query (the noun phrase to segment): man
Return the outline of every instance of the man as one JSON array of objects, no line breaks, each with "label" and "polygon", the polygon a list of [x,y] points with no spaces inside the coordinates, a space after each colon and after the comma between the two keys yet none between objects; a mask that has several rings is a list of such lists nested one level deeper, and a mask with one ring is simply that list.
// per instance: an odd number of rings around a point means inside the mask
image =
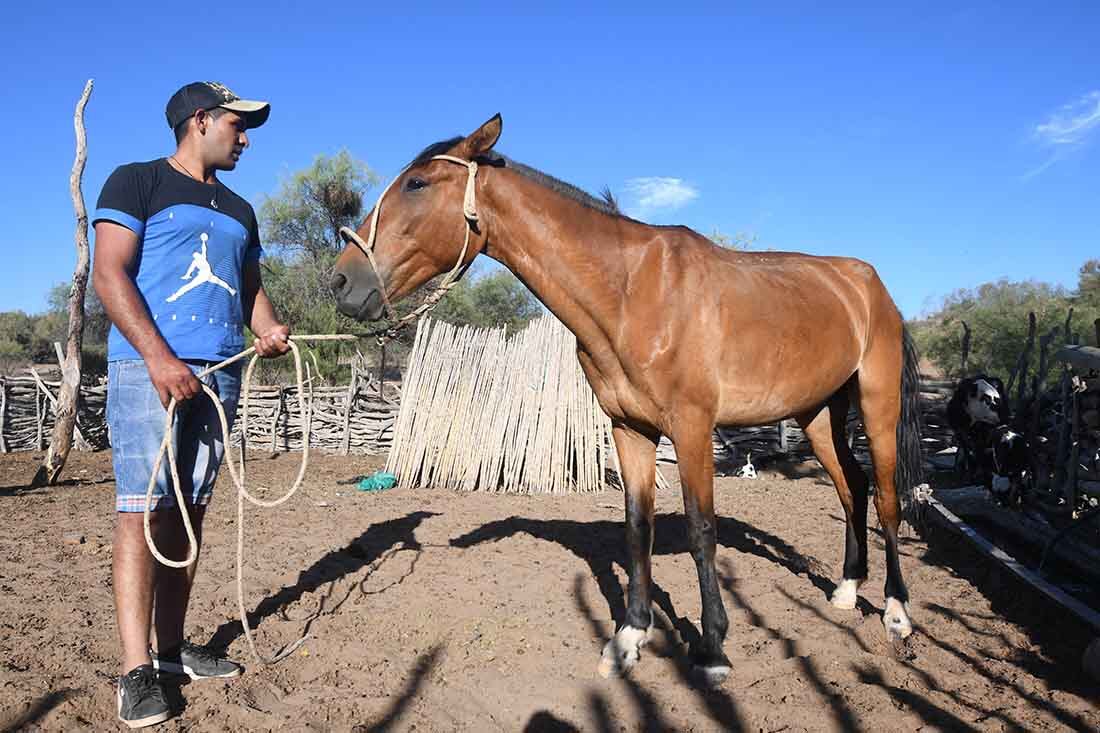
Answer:
[{"label": "man", "polygon": [[[289,329],[279,321],[262,285],[258,262],[261,252],[253,207],[218,181],[217,171],[232,171],[249,141],[246,131],[263,125],[271,111],[268,103],[242,100],[221,84],[201,81],[184,86],[167,102],[166,117],[176,136],[176,152],[167,158],[119,166],[105,183],[93,219],[96,237],[93,284],[113,325],[108,340],[108,416],[117,489],[113,568],[116,615],[122,650],[122,674],[118,682],[118,717],[132,729],[165,721],[175,712],[156,671],[189,675],[192,679],[239,676],[240,666],[184,639],[184,621],[196,566],[174,570],[158,564],[147,549],[142,523],[146,489],[163,434],[167,404],[174,398],[179,405],[174,431],[182,492],[198,539],[224,449],[219,422],[210,400],[203,395],[196,373],[243,350],[243,326],[258,336],[254,344],[261,357],[279,356],[288,350]],[[151,530],[157,545],[167,556],[182,560],[188,543],[167,468],[162,467],[152,499]],[[229,367],[204,378],[218,394],[232,425],[239,395],[240,369]]]}]

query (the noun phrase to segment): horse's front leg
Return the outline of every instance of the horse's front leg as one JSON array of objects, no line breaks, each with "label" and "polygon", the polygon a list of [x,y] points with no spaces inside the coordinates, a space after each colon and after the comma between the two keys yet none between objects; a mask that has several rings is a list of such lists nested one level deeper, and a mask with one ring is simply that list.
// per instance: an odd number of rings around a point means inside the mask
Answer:
[{"label": "horse's front leg", "polygon": [[625,619],[613,637],[604,647],[598,669],[601,676],[608,677],[625,673],[640,659],[640,648],[646,644],[652,621],[651,601],[652,591],[651,558],[653,540],[656,445],[660,437],[652,438],[625,427],[614,426],[613,437],[619,458],[624,486],[626,518],[625,529],[629,558],[628,600]]},{"label": "horse's front leg", "polygon": [[674,437],[688,527],[691,552],[697,568],[702,600],[702,638],[698,648],[693,650],[692,661],[695,675],[706,685],[719,685],[730,672],[730,662],[724,653],[723,646],[728,627],[728,620],[720,593],[715,566],[716,538],[716,521],[713,499],[714,464],[711,434],[713,426],[698,420]]}]

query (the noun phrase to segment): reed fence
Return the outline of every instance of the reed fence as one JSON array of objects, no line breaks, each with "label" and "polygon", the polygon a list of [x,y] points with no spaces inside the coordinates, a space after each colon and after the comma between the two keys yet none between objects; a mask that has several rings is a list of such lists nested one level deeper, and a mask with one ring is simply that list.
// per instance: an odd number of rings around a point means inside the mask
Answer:
[{"label": "reed fence", "polygon": [[386,469],[397,475],[401,486],[430,486],[493,492],[557,493],[600,491],[607,467],[611,423],[600,408],[577,363],[575,337],[549,313],[508,339],[504,329],[473,329],[425,319],[420,320],[405,377],[401,408]]}]

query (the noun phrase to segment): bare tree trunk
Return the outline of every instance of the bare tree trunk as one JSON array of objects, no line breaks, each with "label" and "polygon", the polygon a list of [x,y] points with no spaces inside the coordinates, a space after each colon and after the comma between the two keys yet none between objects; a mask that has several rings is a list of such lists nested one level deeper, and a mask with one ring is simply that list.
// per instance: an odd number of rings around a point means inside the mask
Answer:
[{"label": "bare tree trunk", "polygon": [[77,252],[77,263],[74,272],[69,301],[69,318],[66,353],[62,369],[62,383],[59,389],[56,419],[46,460],[32,481],[32,485],[56,484],[63,469],[72,446],[73,434],[76,423],[82,368],[82,350],[85,296],[90,268],[90,251],[88,237],[88,217],[81,189],[81,183],[87,155],[87,141],[84,123],[84,111],[93,88],[93,80],[89,79],[77,103],[74,115],[74,126],[76,137],[76,154],[70,177],[70,189],[76,216],[75,240]]},{"label": "bare tree trunk", "polygon": [[1020,355],[1015,368],[1010,376],[1004,397],[1005,400],[1010,400],[1013,387],[1018,377],[1018,388],[1014,411],[1018,414],[1022,406],[1025,394],[1030,356],[1035,344],[1036,329],[1037,325],[1035,312],[1029,312],[1028,316],[1029,322],[1028,336],[1023,350]]},{"label": "bare tree trunk", "polygon": [[964,378],[968,375],[968,364],[971,342],[971,329],[965,321],[960,321],[963,329],[961,367],[960,376]]}]

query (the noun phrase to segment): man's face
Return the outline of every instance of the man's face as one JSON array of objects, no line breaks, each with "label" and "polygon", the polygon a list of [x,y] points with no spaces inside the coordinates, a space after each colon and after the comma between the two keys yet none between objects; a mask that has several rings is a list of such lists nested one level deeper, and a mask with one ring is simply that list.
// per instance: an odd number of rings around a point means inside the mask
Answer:
[{"label": "man's face", "polygon": [[208,114],[199,121],[200,126],[205,124],[205,133],[202,137],[203,155],[206,161],[216,169],[228,171],[234,169],[245,147],[250,144],[246,132],[247,124],[243,117],[232,111],[222,110],[216,117]]}]

